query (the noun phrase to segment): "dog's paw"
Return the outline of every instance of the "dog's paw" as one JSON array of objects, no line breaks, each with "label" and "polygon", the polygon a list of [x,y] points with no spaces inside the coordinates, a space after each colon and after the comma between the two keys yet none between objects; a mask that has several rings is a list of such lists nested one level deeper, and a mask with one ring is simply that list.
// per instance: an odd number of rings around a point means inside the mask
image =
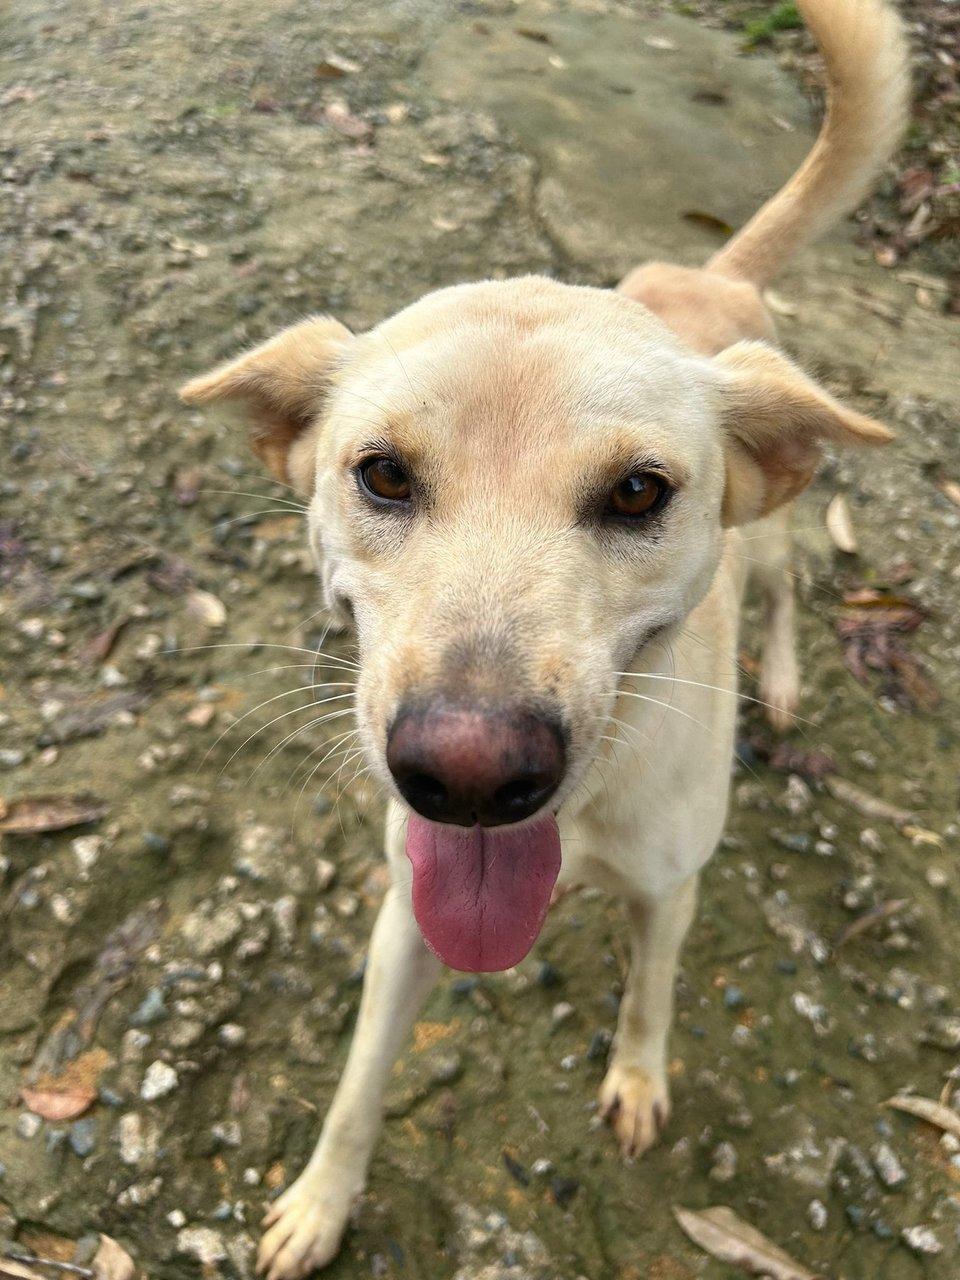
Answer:
[{"label": "dog's paw", "polygon": [[348,1222],[354,1197],[331,1191],[328,1183],[316,1175],[305,1173],[277,1199],[263,1219],[263,1226],[267,1229],[261,1241],[257,1259],[257,1272],[268,1280],[300,1280],[314,1270],[326,1266],[337,1254]]},{"label": "dog's paw", "polygon": [[657,1081],[638,1067],[617,1065],[615,1061],[608,1071],[599,1091],[600,1115],[609,1120],[619,1141],[624,1158],[639,1157],[656,1141],[665,1126],[670,1114],[669,1094],[665,1081]]}]

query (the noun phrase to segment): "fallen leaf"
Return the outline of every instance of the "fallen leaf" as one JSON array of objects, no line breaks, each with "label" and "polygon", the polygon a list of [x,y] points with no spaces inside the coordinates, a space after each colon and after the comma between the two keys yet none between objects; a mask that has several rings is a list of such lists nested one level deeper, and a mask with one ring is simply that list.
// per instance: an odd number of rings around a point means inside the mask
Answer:
[{"label": "fallen leaf", "polygon": [[876,924],[880,923],[904,909],[909,903],[909,899],[897,899],[883,902],[850,922],[838,931],[833,942],[834,950],[838,949]]},{"label": "fallen leaf", "polygon": [[848,781],[836,775],[829,775],[824,780],[828,791],[838,800],[866,817],[884,819],[901,829],[911,823],[915,815],[865,791]]},{"label": "fallen leaf", "polygon": [[773,1280],[818,1280],[817,1275],[798,1263],[754,1227],[740,1218],[733,1210],[726,1206],[714,1206],[702,1211],[688,1210],[674,1205],[673,1213],[682,1230],[698,1245],[713,1257],[736,1266],[749,1273],[769,1277]]},{"label": "fallen leaf", "polygon": [[766,289],[763,293],[763,302],[771,311],[778,315],[790,318],[799,315],[799,307],[772,290]]},{"label": "fallen leaf", "polygon": [[349,74],[353,74],[360,70],[359,64],[345,58],[332,56],[322,60],[315,65],[314,72],[315,77],[322,80],[339,79]]},{"label": "fallen leaf", "polygon": [[542,30],[524,27],[515,28],[516,33],[524,38],[536,43],[545,44],[551,43],[551,38],[548,33]]},{"label": "fallen leaf", "polygon": [[0,1280],[44,1280],[40,1273],[16,1260],[0,1255]]},{"label": "fallen leaf", "polygon": [[77,657],[78,661],[86,666],[97,666],[108,658],[120,634],[129,622],[130,618],[126,617],[106,628],[83,642],[78,650]]},{"label": "fallen leaf", "polygon": [[323,113],[323,119],[339,134],[354,141],[363,143],[368,142],[373,138],[373,126],[367,122],[351,114],[347,103],[341,100],[333,100],[325,106]]},{"label": "fallen leaf", "polygon": [[706,212],[693,210],[684,212],[682,216],[684,220],[703,229],[726,236],[732,235],[733,227],[721,218]]},{"label": "fallen leaf", "polygon": [[960,1114],[943,1104],[928,1098],[910,1095],[895,1095],[885,1101],[886,1105],[910,1114],[960,1138]]},{"label": "fallen leaf", "polygon": [[836,494],[828,505],[825,519],[827,529],[835,546],[846,554],[855,554],[858,548],[856,536],[848,504],[843,494]]},{"label": "fallen leaf", "polygon": [[95,1280],[137,1280],[139,1272],[131,1256],[117,1241],[107,1235],[101,1234],[98,1249],[92,1260],[91,1264]]},{"label": "fallen leaf", "polygon": [[43,1072],[26,1088],[21,1089],[21,1098],[28,1109],[46,1120],[54,1122],[74,1119],[84,1113],[97,1097],[99,1077],[113,1060],[106,1050],[98,1047],[89,1050],[63,1065],[57,1072]]},{"label": "fallen leaf", "polygon": [[187,594],[184,604],[187,614],[195,620],[212,629],[220,628],[225,624],[227,617],[226,609],[222,601],[210,592],[196,590]]},{"label": "fallen leaf", "polygon": [[84,794],[75,796],[61,795],[43,795],[25,798],[7,803],[0,819],[0,832],[14,834],[36,834],[63,829],[100,820],[107,811],[107,805],[91,795]]}]

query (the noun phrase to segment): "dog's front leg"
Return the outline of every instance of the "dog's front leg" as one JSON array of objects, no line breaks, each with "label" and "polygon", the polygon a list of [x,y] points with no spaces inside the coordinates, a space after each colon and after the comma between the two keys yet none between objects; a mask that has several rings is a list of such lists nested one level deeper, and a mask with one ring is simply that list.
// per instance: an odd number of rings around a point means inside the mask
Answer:
[{"label": "dog's front leg", "polygon": [[372,934],[359,1016],[347,1063],[312,1159],[296,1182],[273,1204],[265,1219],[266,1230],[258,1255],[258,1270],[272,1280],[297,1280],[330,1262],[338,1251],[354,1203],[364,1186],[368,1163],[381,1126],[384,1090],[392,1067],[424,999],[435,980],[440,964],[427,949],[412,914],[409,884],[396,875],[401,870],[394,859],[395,883],[388,891]]},{"label": "dog's front leg", "polygon": [[601,1116],[610,1118],[625,1157],[639,1156],[655,1141],[668,1119],[670,1108],[666,1057],[667,1041],[672,1021],[674,984],[679,951],[693,915],[696,899],[697,876],[692,876],[674,892],[657,898],[635,898],[626,904],[631,933],[631,963],[620,1010],[611,1061],[599,1094]]}]

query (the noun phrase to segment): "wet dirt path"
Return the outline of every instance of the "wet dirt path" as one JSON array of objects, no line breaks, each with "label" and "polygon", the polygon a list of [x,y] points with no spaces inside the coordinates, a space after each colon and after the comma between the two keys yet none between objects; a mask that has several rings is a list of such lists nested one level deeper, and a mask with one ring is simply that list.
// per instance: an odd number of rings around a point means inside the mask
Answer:
[{"label": "wet dirt path", "polygon": [[[601,285],[649,251],[697,262],[714,243],[685,210],[741,218],[759,183],[755,140],[784,135],[771,166],[786,174],[812,125],[799,93],[768,59],[744,64],[729,36],[610,5],[477,5],[455,15],[437,3],[215,4],[120,5],[36,3],[5,16],[0,53],[0,591],[0,793],[11,816],[24,797],[53,797],[35,821],[63,820],[63,797],[90,794],[96,822],[4,839],[0,853],[0,1240],[69,1260],[99,1230],[119,1238],[152,1277],[247,1276],[265,1198],[302,1168],[346,1052],[371,924],[383,889],[377,795],[355,772],[343,709],[342,667],[312,657],[324,623],[290,495],[259,475],[234,419],[182,410],[173,393],[181,379],[308,312],[329,310],[359,329],[441,283],[534,271]],[[443,979],[397,1072],[369,1195],[330,1277],[722,1278],[730,1274],[680,1235],[668,1207],[728,1203],[808,1266],[832,1277],[954,1277],[960,1218],[958,1144],[882,1103],[899,1089],[950,1100],[960,1045],[957,847],[958,571],[956,323],[919,299],[917,283],[877,269],[847,224],[778,283],[784,342],[832,387],[898,428],[899,442],[881,456],[831,458],[797,515],[806,721],[780,746],[746,704],[729,832],[710,870],[684,957],[672,1047],[675,1113],[663,1145],[625,1169],[594,1113],[625,963],[615,906],[586,894],[561,902],[529,961],[505,976]],[[665,153],[707,125],[690,85],[716,95],[716,173],[678,173],[652,149],[645,160],[660,186],[625,173],[624,141],[642,129],[644,102],[678,84]],[[859,536],[858,556],[838,553],[823,526],[827,502],[845,495]],[[860,626],[881,599],[898,615],[887,630]]]}]

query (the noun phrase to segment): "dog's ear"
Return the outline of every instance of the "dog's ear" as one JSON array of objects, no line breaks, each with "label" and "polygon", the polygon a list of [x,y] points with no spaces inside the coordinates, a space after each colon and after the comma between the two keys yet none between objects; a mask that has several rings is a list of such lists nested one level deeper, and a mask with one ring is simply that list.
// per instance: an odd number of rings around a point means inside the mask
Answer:
[{"label": "dog's ear", "polygon": [[266,343],[186,383],[178,392],[185,402],[193,404],[232,399],[244,400],[252,412],[251,445],[275,477],[307,494],[312,486],[312,468],[302,439],[307,428],[315,422],[323,404],[337,360],[353,339],[351,332],[333,318],[317,316],[287,328]]},{"label": "dog's ear", "polygon": [[725,526],[741,524],[763,516],[795,497],[811,481],[819,461],[821,444],[827,439],[848,445],[884,445],[895,437],[884,425],[847,408],[808,378],[797,366],[763,342],[739,342],[713,358],[721,373],[721,413],[725,444],[727,478],[722,517]]}]

